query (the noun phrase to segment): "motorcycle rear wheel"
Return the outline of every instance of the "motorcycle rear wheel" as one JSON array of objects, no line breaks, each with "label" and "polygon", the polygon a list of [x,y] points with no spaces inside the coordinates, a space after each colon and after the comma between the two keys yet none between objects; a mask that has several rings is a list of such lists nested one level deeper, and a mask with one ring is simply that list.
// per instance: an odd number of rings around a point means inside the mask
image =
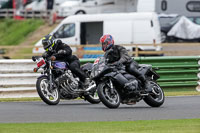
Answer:
[{"label": "motorcycle rear wheel", "polygon": [[102,83],[98,85],[97,90],[97,91],[99,98],[103,104],[107,107],[112,109],[117,108],[119,107],[121,99],[120,98],[118,91],[114,88],[114,94],[111,94],[110,90],[111,90],[106,83]]},{"label": "motorcycle rear wheel", "polygon": [[162,89],[156,82],[152,81],[150,81],[151,84],[153,88],[151,89],[155,92],[153,93],[151,93],[143,99],[145,102],[146,103],[150,106],[153,107],[159,107],[164,103],[165,99],[164,91]]},{"label": "motorcycle rear wheel", "polygon": [[42,77],[38,79],[36,83],[36,88],[38,93],[40,97],[46,104],[51,105],[57,105],[60,101],[60,94],[58,90],[58,89],[51,90],[53,91],[51,93],[49,90],[49,81],[47,77]]}]

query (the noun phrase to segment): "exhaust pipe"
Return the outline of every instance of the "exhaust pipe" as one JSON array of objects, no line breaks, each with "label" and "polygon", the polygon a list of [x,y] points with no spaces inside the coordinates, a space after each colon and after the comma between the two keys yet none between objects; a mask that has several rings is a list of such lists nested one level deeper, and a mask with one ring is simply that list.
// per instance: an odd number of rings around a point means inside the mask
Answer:
[{"label": "exhaust pipe", "polygon": [[93,89],[96,89],[96,84],[94,83],[93,85],[89,86],[90,87],[85,90],[85,91],[89,91]]}]

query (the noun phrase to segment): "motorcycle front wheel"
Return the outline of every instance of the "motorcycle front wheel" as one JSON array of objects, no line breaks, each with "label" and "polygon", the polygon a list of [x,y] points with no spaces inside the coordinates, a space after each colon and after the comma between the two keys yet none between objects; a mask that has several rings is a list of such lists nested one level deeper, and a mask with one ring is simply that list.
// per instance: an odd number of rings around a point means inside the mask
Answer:
[{"label": "motorcycle front wheel", "polygon": [[57,88],[50,91],[49,88],[50,88],[49,85],[49,81],[47,77],[42,77],[38,79],[36,83],[36,88],[38,93],[40,97],[46,104],[51,105],[57,105],[59,103],[60,99],[60,94]]},{"label": "motorcycle front wheel", "polygon": [[97,91],[99,98],[104,105],[109,108],[118,108],[120,104],[120,100],[121,102],[120,97],[118,92],[114,87],[113,89],[113,93],[111,92],[111,88],[104,82],[102,83],[100,83],[97,87]]}]

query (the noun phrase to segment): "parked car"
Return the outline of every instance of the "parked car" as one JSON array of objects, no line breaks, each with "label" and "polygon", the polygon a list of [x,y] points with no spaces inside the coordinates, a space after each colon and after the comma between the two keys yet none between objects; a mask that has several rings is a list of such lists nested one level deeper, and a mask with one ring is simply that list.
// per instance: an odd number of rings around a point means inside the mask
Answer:
[{"label": "parked car", "polygon": [[32,11],[42,11],[46,10],[46,0],[35,0],[29,4],[26,5],[25,9],[29,11],[31,10]]},{"label": "parked car", "polygon": [[11,9],[12,7],[12,0],[0,0],[0,9]]},{"label": "parked car", "polygon": [[168,39],[167,34],[170,30],[179,20],[181,16],[176,14],[164,15],[166,14],[160,14],[159,17],[160,26],[161,30],[161,42],[165,42],[169,40],[169,37]]},{"label": "parked car", "polygon": [[60,5],[58,9],[57,7],[58,16],[62,17],[66,17],[70,15],[79,14],[88,14],[105,13],[111,13],[128,12],[132,12],[136,11],[137,4],[137,0],[65,0],[67,1],[61,4]]},{"label": "parked car", "polygon": [[[182,15],[174,14],[160,14],[159,16],[159,20],[161,28],[161,41],[164,42],[168,42],[185,41],[195,41],[199,39],[197,38],[189,38],[191,39],[185,38],[178,38],[178,36],[169,36],[169,32],[179,21],[183,19],[183,16]],[[190,25],[194,25],[193,24],[197,26],[197,28],[199,24],[200,26],[200,17],[186,17],[185,16],[184,21],[187,21]],[[183,27],[181,28],[185,28],[187,27]],[[189,29],[188,29],[186,30],[191,30]]]},{"label": "parked car", "polygon": [[179,41],[182,41],[186,42],[184,41],[191,42],[200,42],[200,25],[196,24],[186,17],[185,16],[181,16],[179,20],[171,29],[167,34],[167,36],[176,38],[178,42]]}]

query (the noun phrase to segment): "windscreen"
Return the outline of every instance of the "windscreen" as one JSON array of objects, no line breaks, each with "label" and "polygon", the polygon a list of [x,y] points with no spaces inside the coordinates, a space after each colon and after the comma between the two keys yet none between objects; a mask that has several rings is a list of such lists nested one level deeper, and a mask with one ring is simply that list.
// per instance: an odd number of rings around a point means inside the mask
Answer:
[{"label": "windscreen", "polygon": [[91,74],[92,79],[93,78],[99,75],[104,69],[106,65],[105,64],[105,58],[104,57],[100,57],[102,58],[97,58],[99,59],[95,60],[95,64],[94,62],[93,66]]}]

